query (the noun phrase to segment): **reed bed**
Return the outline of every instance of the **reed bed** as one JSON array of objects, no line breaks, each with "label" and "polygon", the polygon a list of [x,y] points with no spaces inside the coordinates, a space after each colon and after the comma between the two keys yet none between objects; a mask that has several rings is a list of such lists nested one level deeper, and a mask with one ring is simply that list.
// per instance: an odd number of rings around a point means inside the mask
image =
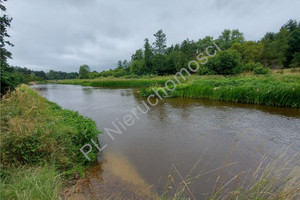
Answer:
[{"label": "reed bed", "polygon": [[[231,101],[245,103],[258,104],[287,107],[293,107],[297,108],[300,107],[300,76],[247,76],[229,77],[211,76],[209,77],[204,77],[194,78],[190,81],[176,86],[175,91],[168,91],[165,87],[164,89],[168,94],[169,98],[170,97],[199,98],[223,101]],[[139,93],[143,96],[147,96],[154,93],[153,89],[158,90],[161,96],[165,95],[163,91],[158,87],[144,89]]]}]

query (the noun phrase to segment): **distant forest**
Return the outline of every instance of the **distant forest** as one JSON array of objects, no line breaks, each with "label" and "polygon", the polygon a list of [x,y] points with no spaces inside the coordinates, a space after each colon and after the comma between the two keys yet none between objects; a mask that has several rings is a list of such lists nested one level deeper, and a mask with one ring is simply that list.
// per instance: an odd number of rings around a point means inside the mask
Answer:
[{"label": "distant forest", "polygon": [[[198,52],[205,54],[206,48],[215,42],[221,50],[215,57],[211,57],[205,65],[198,60],[201,68],[198,72],[199,75],[208,75],[213,74],[232,75],[237,74],[243,71],[253,71],[257,74],[266,74],[271,69],[278,69],[300,67],[300,23],[292,19],[282,26],[278,32],[268,32],[258,41],[246,41],[243,33],[237,29],[231,30],[225,29],[216,40],[211,36],[207,36],[196,41],[187,39],[177,44],[167,47],[166,43],[167,39],[166,35],[162,30],[158,30],[154,35],[156,40],[151,44],[148,38],[145,39],[143,47],[135,51],[130,60],[118,60],[116,68],[99,72],[91,71],[89,65],[83,65],[79,67],[79,71],[70,73],[51,70],[47,73],[43,71],[36,71],[21,67],[9,66],[6,60],[12,58],[11,54],[5,47],[5,45],[13,46],[10,42],[4,39],[9,37],[7,30],[13,20],[4,14],[1,18],[1,91],[2,95],[8,88],[13,89],[16,85],[33,81],[70,79],[89,79],[101,77],[113,77],[136,78],[147,75],[146,76],[150,77],[158,75],[166,75],[173,74],[182,68],[188,66],[189,61],[196,60]],[[5,7],[1,4],[1,10],[6,11]],[[210,51],[215,52],[212,48]]]}]

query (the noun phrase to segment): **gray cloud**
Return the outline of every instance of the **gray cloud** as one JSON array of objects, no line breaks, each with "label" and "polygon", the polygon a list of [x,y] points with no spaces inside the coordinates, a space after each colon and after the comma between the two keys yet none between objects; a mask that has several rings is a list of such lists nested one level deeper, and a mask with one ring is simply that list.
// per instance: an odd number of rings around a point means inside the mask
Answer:
[{"label": "gray cloud", "polygon": [[300,1],[296,0],[281,1],[277,0],[230,0],[226,1],[220,0],[203,1],[195,0],[186,1],[180,0],[169,1],[149,0],[130,0],[126,1],[116,0],[107,1],[91,0],[87,1],[81,0],[54,0],[50,1],[42,0],[11,0],[6,3],[8,14],[14,18],[10,31],[11,41],[16,47],[10,48],[14,59],[9,61],[11,65],[16,65],[38,70],[48,71],[50,69],[66,71],[77,71],[81,64],[89,64],[93,70],[101,71],[115,66],[119,59],[130,59],[131,54],[138,48],[142,48],[144,38],[149,38],[153,42],[153,35],[160,27],[166,32],[168,45],[178,43],[187,38],[195,40],[210,35],[218,37],[225,28],[237,28],[244,33],[247,40],[258,40],[267,32],[276,31],[290,18],[300,20],[300,15],[298,11],[300,5]]}]

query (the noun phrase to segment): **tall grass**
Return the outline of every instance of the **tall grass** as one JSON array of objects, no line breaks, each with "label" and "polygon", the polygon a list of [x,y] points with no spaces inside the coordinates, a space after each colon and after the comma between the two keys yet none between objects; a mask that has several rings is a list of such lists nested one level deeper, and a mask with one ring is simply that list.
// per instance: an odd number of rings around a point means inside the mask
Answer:
[{"label": "tall grass", "polygon": [[[195,78],[191,81],[177,86],[174,91],[169,91],[165,89],[170,96],[175,97],[198,98],[213,99],[215,100],[240,102],[244,103],[259,104],[290,107],[300,107],[300,76],[286,76],[282,77],[274,76],[245,76],[233,77],[209,76],[209,77]],[[147,96],[154,93],[152,89],[153,88],[141,89],[141,96]],[[163,97],[164,93],[159,89],[160,93]]]},{"label": "tall grass", "polygon": [[[161,198],[163,200],[172,199],[172,200],[195,199],[200,199],[219,200],[217,199],[228,200],[236,199],[243,200],[289,200],[300,199],[300,166],[294,164],[290,166],[291,162],[297,162],[297,158],[299,159],[298,153],[291,157],[289,157],[284,153],[279,153],[272,159],[265,155],[261,159],[257,167],[249,170],[233,174],[230,178],[226,178],[220,174],[216,179],[215,186],[213,186],[210,193],[205,195],[208,198],[194,196],[190,189],[194,181],[199,179],[203,176],[212,172],[214,172],[220,169],[228,168],[232,167],[235,163],[231,163],[216,169],[206,172],[202,172],[193,177],[183,177],[173,164],[168,178],[165,191]],[[171,185],[174,179],[172,173],[173,172],[183,180],[175,186],[177,191],[173,196],[168,196],[168,191],[169,185]]]},{"label": "tall grass", "polygon": [[8,180],[8,178],[1,179],[0,183],[1,189],[0,193],[1,199],[6,200],[12,199],[17,200],[56,200],[60,199],[60,192],[62,188],[62,180],[60,175],[54,166],[47,165],[43,167],[31,168],[21,167],[23,168],[14,169],[11,171],[11,175]]},{"label": "tall grass", "polygon": [[[88,118],[82,116],[75,112],[63,109],[56,104],[51,102],[40,96],[37,92],[25,85],[20,85],[15,91],[7,93],[1,100],[1,112],[0,123],[1,139],[0,143],[1,153],[1,197],[4,199],[37,199],[59,199],[59,193],[62,185],[61,176],[67,184],[75,174],[79,174],[84,175],[84,171],[86,167],[92,164],[92,162],[88,162],[79,150],[84,145],[90,142],[90,139],[97,141],[98,130],[95,122]],[[89,155],[90,158],[96,160],[97,150],[95,149]]]},{"label": "tall grass", "polygon": [[159,85],[163,85],[167,79],[165,78],[152,78],[150,79],[95,79],[79,80],[81,79],[73,80],[62,80],[57,82],[57,83],[62,84],[70,84],[86,86],[101,87],[109,87],[122,88],[122,87],[126,88],[131,87],[129,88],[134,88],[147,87],[158,84]]}]

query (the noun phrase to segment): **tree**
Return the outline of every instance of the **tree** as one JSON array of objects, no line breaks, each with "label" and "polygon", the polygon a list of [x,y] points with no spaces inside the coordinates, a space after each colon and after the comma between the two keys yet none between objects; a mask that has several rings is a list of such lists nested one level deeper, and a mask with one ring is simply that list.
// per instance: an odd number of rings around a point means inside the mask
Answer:
[{"label": "tree", "polygon": [[290,19],[287,23],[282,26],[281,29],[285,29],[289,31],[290,33],[296,30],[298,26],[297,25],[297,21],[295,20]]},{"label": "tree", "polygon": [[228,29],[225,29],[216,41],[217,42],[219,47],[223,50],[229,49],[232,45],[233,44],[237,42],[239,43],[243,43],[244,42],[244,38],[243,33],[239,32],[239,30],[237,29],[232,30],[232,31]]},{"label": "tree", "polygon": [[134,74],[140,75],[145,74],[145,61],[143,60],[133,60],[130,67],[130,72]]},{"label": "tree", "polygon": [[154,44],[153,42],[154,48],[155,55],[156,54],[163,55],[166,49],[166,35],[167,34],[163,33],[162,29],[161,29],[157,31],[158,32],[154,34],[155,38],[156,38]]},{"label": "tree", "polygon": [[194,59],[192,58],[196,55],[197,45],[193,40],[185,39],[187,40],[185,40],[181,43],[180,50],[190,59]]},{"label": "tree", "polygon": [[88,65],[82,65],[81,67],[80,65],[79,74],[79,78],[82,79],[86,79],[90,78],[89,73],[90,73],[90,69]]},{"label": "tree", "polygon": [[[5,14],[3,14],[0,19],[0,66],[1,88],[1,97],[7,90],[12,89],[14,89],[17,85],[18,83],[15,74],[13,73],[14,69],[8,65],[7,60],[12,58],[12,54],[6,49],[6,45],[11,46],[13,46],[13,44],[9,42],[9,41],[4,38],[6,38],[10,37],[7,32],[7,28],[9,28],[11,23],[12,19]],[[3,1],[0,0],[0,9],[3,13],[7,10],[6,9],[4,5],[2,5]]]},{"label": "tree", "polygon": [[148,72],[151,72],[152,70],[152,62],[153,54],[151,44],[150,46],[149,41],[146,37],[144,47],[144,54],[145,64]]},{"label": "tree", "polygon": [[168,70],[166,70],[170,73],[176,73],[174,72],[178,71],[185,66],[187,66],[188,60],[186,56],[183,52],[179,50],[174,50],[168,57]]},{"label": "tree", "polygon": [[273,38],[269,36],[267,37],[265,36],[261,42],[264,44],[264,50],[263,57],[265,66],[276,67],[282,67],[285,62],[286,64],[286,52],[288,48],[288,39],[289,31],[285,29],[281,29],[279,33],[274,34]]},{"label": "tree", "polygon": [[300,27],[299,27],[290,34],[288,40],[288,45],[289,45],[286,51],[286,66],[289,66],[291,63],[292,65],[297,67],[297,64],[299,67],[300,63],[300,62],[297,61],[300,61],[299,57],[300,51]]},{"label": "tree", "polygon": [[143,58],[143,50],[141,49],[137,49],[139,50],[136,50],[135,54],[133,54],[131,58],[133,60],[131,61],[138,60],[143,60],[144,56]]},{"label": "tree", "polygon": [[231,47],[231,49],[235,50],[241,54],[243,61],[243,63],[247,63],[251,61],[256,62],[260,62],[262,58],[264,49],[264,46],[262,42],[257,43],[253,41],[247,41],[247,42],[240,44],[242,43],[234,43]]},{"label": "tree", "polygon": [[121,60],[119,60],[117,64],[117,68],[123,68],[123,64]]},{"label": "tree", "polygon": [[[1,58],[0,63],[1,66],[7,66],[7,59],[11,59],[12,58],[11,55],[12,55],[5,47],[6,45],[11,46],[13,46],[14,45],[5,39],[6,38],[10,37],[7,32],[7,28],[9,28],[12,20],[13,19],[9,17],[5,14],[3,14],[3,15],[0,19],[0,44],[1,42],[0,49],[0,53],[1,51],[0,58]],[[5,6],[1,4],[0,5],[0,10],[3,12],[7,11],[6,10]],[[3,2],[0,0],[0,4],[1,3]]]},{"label": "tree", "polygon": [[166,55],[162,55],[158,54],[154,56],[152,60],[153,66],[153,72],[158,74],[159,75],[163,75],[168,74],[167,61],[167,57]]},{"label": "tree", "polygon": [[196,44],[197,45],[197,49],[203,52],[205,51],[207,47],[212,45],[213,37],[209,36],[204,37],[206,38],[201,39],[200,38]]},{"label": "tree", "polygon": [[227,75],[232,75],[236,74],[240,72],[242,68],[241,56],[240,55],[237,51],[233,50],[226,50],[220,52],[215,56],[209,59],[207,63],[204,65],[208,68],[214,71],[218,74]]}]

